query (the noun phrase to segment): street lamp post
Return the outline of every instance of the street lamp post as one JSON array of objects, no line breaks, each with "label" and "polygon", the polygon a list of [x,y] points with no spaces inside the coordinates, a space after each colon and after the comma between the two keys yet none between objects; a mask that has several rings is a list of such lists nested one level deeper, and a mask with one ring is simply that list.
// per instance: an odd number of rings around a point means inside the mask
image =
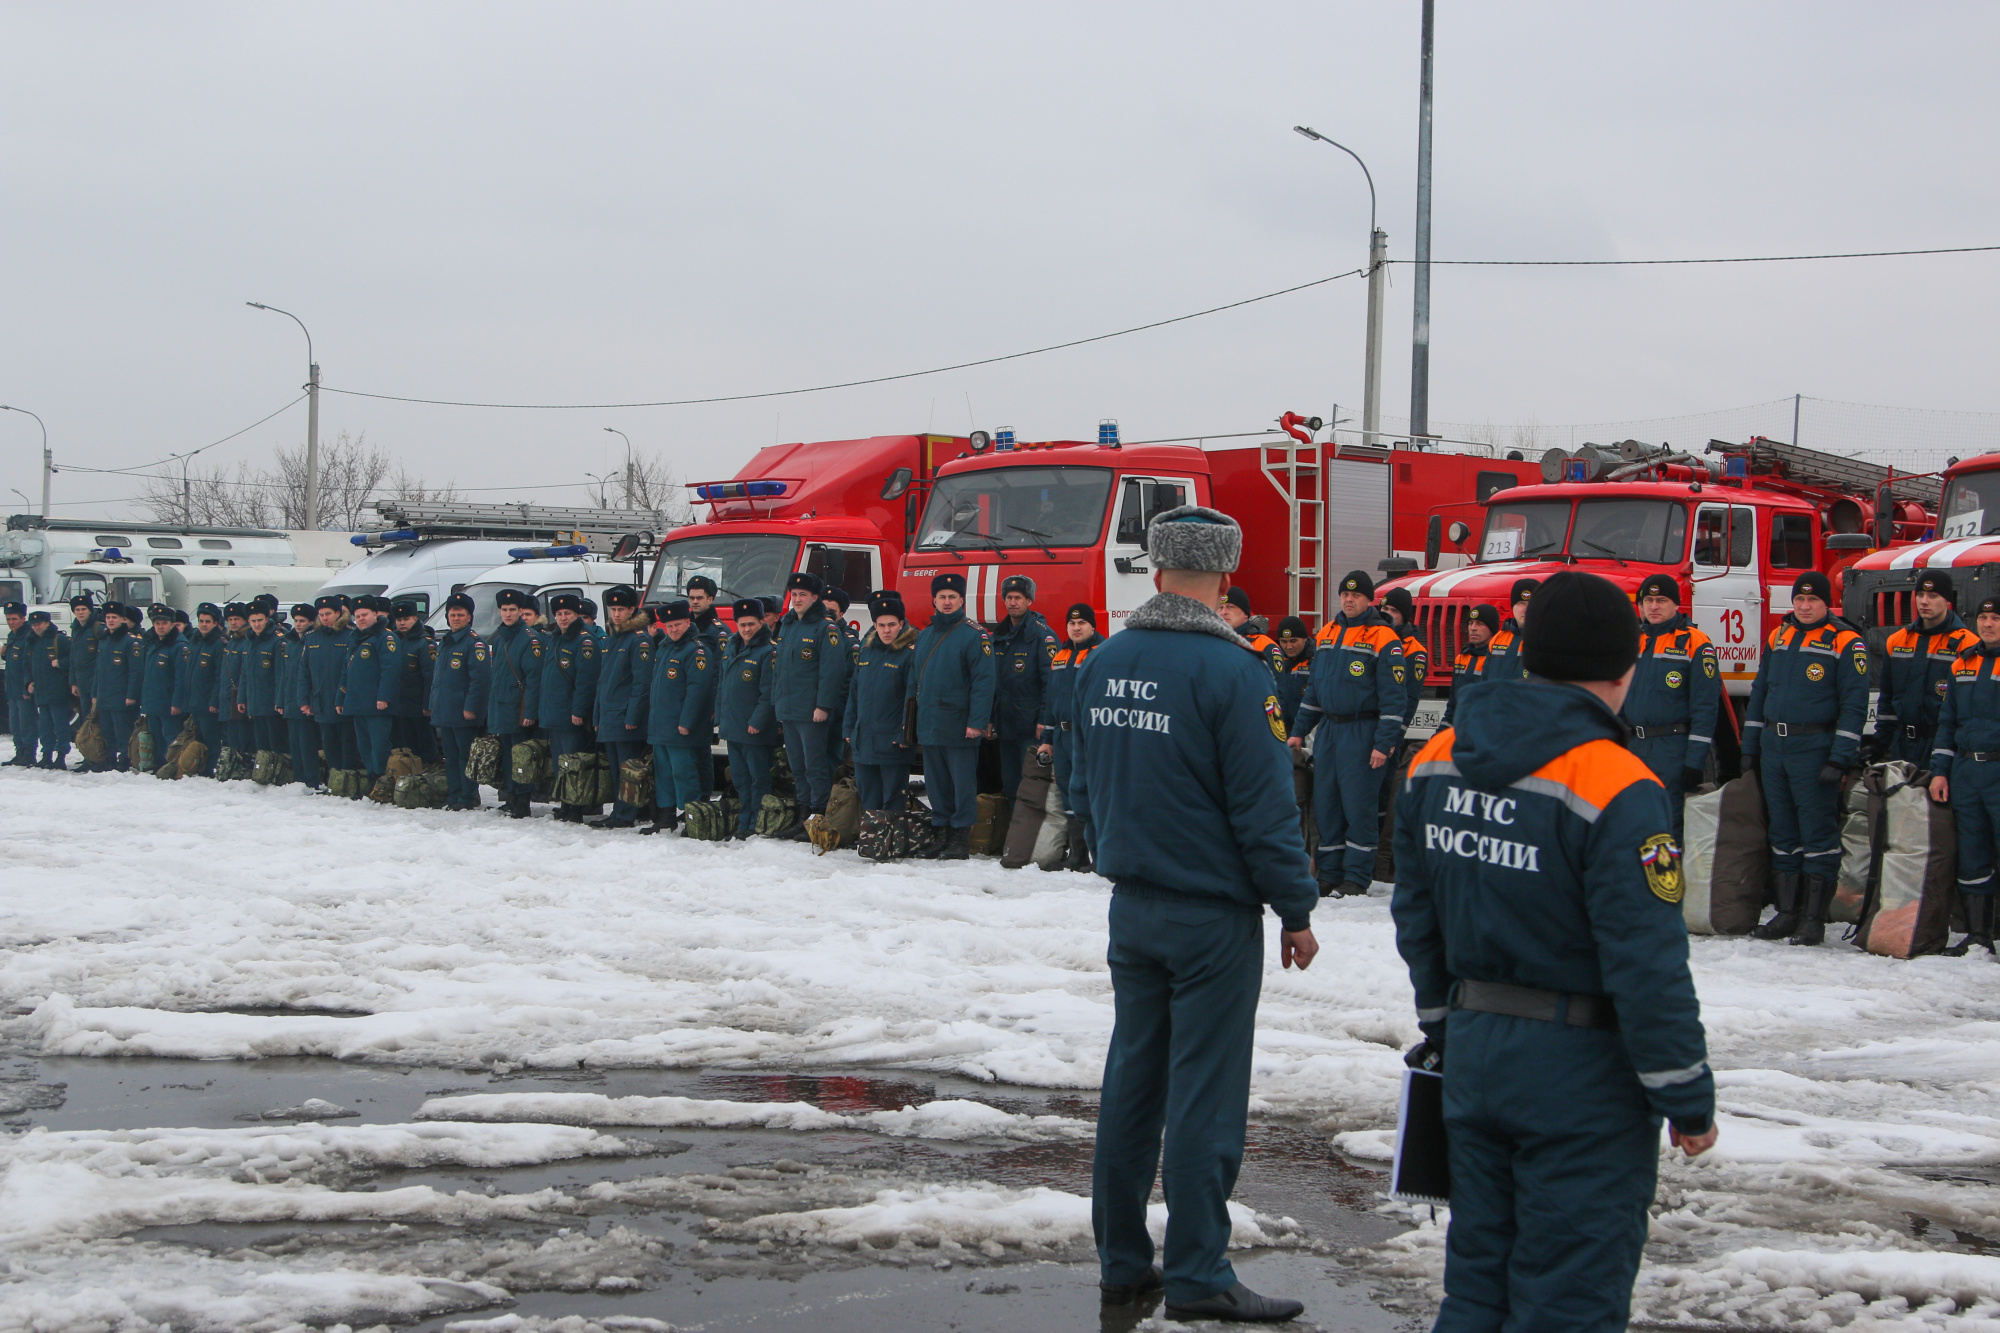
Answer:
[{"label": "street lamp post", "polygon": [[46,427],[41,418],[35,413],[26,409],[4,405],[0,405],[0,411],[13,411],[28,415],[36,420],[42,436],[42,518],[47,519],[50,513],[51,478],[53,472],[52,459],[47,439]]},{"label": "street lamp post", "polygon": [[308,430],[303,530],[318,530],[320,480],[317,432],[320,380],[320,368],[314,356],[310,332],[295,314],[259,302],[247,301],[246,305],[293,318],[305,334],[308,343],[309,377],[307,386],[308,400]]},{"label": "street lamp post", "polygon": [[633,507],[633,498],[634,486],[632,449],[629,436],[617,428],[604,427],[605,432],[617,434],[625,441],[627,456],[624,477],[625,508],[630,511]]},{"label": "street lamp post", "polygon": [[1376,196],[1372,176],[1363,160],[1349,148],[1302,124],[1294,127],[1296,132],[1309,139],[1328,144],[1348,154],[1362,168],[1369,187],[1371,204],[1368,281],[1367,329],[1362,427],[1364,445],[1380,444],[1379,417],[1381,370],[1382,313],[1386,268],[1386,233],[1376,225]]}]

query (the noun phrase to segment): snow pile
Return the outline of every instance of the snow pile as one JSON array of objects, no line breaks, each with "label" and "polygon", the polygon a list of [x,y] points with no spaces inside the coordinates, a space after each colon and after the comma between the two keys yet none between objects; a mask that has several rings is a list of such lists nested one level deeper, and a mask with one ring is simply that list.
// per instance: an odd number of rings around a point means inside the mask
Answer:
[{"label": "snow pile", "polygon": [[451,1321],[444,1326],[443,1333],[675,1333],[675,1326],[659,1320],[638,1316],[606,1316],[591,1318],[572,1316],[551,1319],[542,1317],[508,1314],[494,1318]]},{"label": "snow pile", "polygon": [[531,1120],[555,1124],[668,1128],[750,1128],[798,1131],[854,1129],[894,1136],[946,1140],[1008,1140],[1030,1142],[1092,1139],[1093,1124],[1063,1117],[1018,1115],[970,1099],[941,1099],[920,1106],[850,1115],[825,1111],[804,1102],[759,1103],[663,1096],[606,1097],[598,1094],[532,1093],[528,1094],[477,1094],[432,1098],[416,1113],[421,1120],[499,1122]]},{"label": "snow pile", "polygon": [[1655,1319],[1711,1321],[1731,1326],[1827,1325],[1869,1330],[1951,1329],[1961,1333],[2000,1328],[2000,1259],[1952,1253],[1848,1250],[1828,1252],[1758,1248],[1733,1252],[1693,1269],[1651,1269],[1641,1275],[1634,1308]]},{"label": "snow pile", "polygon": [[271,1109],[253,1115],[246,1113],[237,1117],[241,1120],[284,1121],[322,1121],[330,1119],[357,1118],[360,1112],[317,1098],[308,1098],[297,1106]]}]

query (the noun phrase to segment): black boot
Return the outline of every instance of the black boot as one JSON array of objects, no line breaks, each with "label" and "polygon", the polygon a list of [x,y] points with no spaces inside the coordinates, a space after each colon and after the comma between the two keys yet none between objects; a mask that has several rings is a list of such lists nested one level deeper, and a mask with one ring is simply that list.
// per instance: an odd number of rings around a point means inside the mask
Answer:
[{"label": "black boot", "polygon": [[1769,921],[1753,929],[1751,933],[1753,938],[1764,940],[1787,938],[1799,926],[1799,907],[1800,875],[1781,872],[1775,876],[1775,893],[1777,912]]},{"label": "black boot", "polygon": [[1072,834],[1065,851],[1062,869],[1066,871],[1089,873],[1092,868],[1092,862],[1086,838],[1079,832]]},{"label": "black boot", "polygon": [[798,842],[806,842],[811,839],[806,822],[816,816],[824,815],[824,808],[814,808],[805,812],[798,822],[779,836],[787,840]]},{"label": "black boot", "polygon": [[1823,944],[1826,924],[1836,887],[1834,877],[1820,875],[1809,875],[1805,878],[1803,920],[1796,932],[1789,939],[1790,945],[1815,946]]},{"label": "black boot", "polygon": [[924,841],[913,850],[912,855],[920,859],[938,859],[949,841],[951,832],[950,828],[932,825]]},{"label": "black boot", "polygon": [[640,834],[649,835],[676,829],[682,823],[678,810],[668,809],[663,811],[656,811],[654,822],[648,826],[639,830]]},{"label": "black boot", "polygon": [[1984,948],[1991,953],[1996,951],[1994,934],[1996,898],[1993,892],[1975,895],[1967,894],[1962,897],[1969,932],[1958,944],[1945,948],[1942,953],[1952,957],[1964,956],[1976,945]]},{"label": "black boot", "polygon": [[1292,1299],[1264,1297],[1238,1282],[1231,1289],[1196,1301],[1181,1303],[1168,1302],[1164,1308],[1169,1316],[1203,1318],[1239,1322],[1287,1322],[1303,1314],[1304,1304]]},{"label": "black boot", "polygon": [[938,854],[939,860],[968,860],[970,856],[970,828],[955,828],[950,829],[945,845]]}]

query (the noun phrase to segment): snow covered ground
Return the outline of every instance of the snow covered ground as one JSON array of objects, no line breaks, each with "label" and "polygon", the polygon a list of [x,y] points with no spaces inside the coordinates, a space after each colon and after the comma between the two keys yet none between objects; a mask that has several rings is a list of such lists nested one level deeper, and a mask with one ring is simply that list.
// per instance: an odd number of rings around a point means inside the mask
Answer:
[{"label": "snow covered ground", "polygon": [[[877,866],[791,844],[700,844],[473,815],[407,812],[249,786],[0,770],[0,1041],[46,1055],[238,1059],[293,1055],[484,1070],[905,1068],[1043,1088],[1095,1088],[1110,1024],[1102,880],[975,863]],[[1724,1109],[1720,1147],[1698,1164],[1667,1164],[1638,1311],[1653,1320],[1715,1326],[1999,1329],[2000,1150],[2000,974],[1986,957],[1895,962],[1854,953],[1697,938],[1694,958]],[[794,1134],[831,1128],[904,1140],[1060,1143],[1089,1135],[1087,1120],[1013,1114],[971,1100],[849,1115],[791,1102],[502,1093],[435,1099],[408,1125],[268,1124],[233,1130],[39,1131],[0,1141],[0,1327],[271,1327],[481,1310],[517,1271],[558,1262],[613,1284],[651,1264],[644,1236],[613,1230],[475,1265],[427,1240],[398,1254],[301,1254],[289,1265],[195,1258],[134,1230],[207,1221],[503,1223],[717,1191],[671,1174],[520,1194],[345,1188],[375,1170],[622,1158],[637,1130],[738,1125]],[[1261,1114],[1302,1117],[1363,1159],[1385,1152],[1403,1049],[1417,1037],[1384,899],[1330,903],[1315,922],[1324,950],[1311,973],[1267,972],[1253,1091]],[[1071,1194],[909,1178],[806,1184],[803,1171],[709,1213],[717,1238],[799,1251],[953,1245],[984,1261],[1087,1250],[1087,1207]],[[1413,1211],[1405,1234],[1359,1258],[1382,1281],[1433,1284],[1440,1268],[1440,1227]],[[1243,1214],[1238,1239],[1256,1245],[1308,1243],[1292,1224]]]}]

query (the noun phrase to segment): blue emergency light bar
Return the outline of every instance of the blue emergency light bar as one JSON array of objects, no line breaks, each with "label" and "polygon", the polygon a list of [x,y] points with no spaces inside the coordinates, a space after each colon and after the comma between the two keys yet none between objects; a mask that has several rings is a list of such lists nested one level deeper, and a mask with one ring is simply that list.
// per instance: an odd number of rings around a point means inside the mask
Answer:
[{"label": "blue emergency light bar", "polygon": [[1098,445],[1103,446],[1118,447],[1119,441],[1118,422],[1114,419],[1104,419],[1099,422],[1098,435]]},{"label": "blue emergency light bar", "polygon": [[586,555],[590,548],[582,543],[557,546],[533,546],[508,549],[510,559],[519,560],[567,558]]},{"label": "blue emergency light bar", "polygon": [[1729,456],[1726,461],[1725,474],[1728,478],[1737,479],[1745,479],[1749,474],[1749,459],[1741,455]]},{"label": "blue emergency light bar", "polygon": [[420,540],[420,534],[411,528],[373,533],[358,533],[350,537],[350,544],[363,547],[393,542],[414,542]]},{"label": "blue emergency light bar", "polygon": [[758,481],[715,483],[698,485],[693,488],[698,499],[710,501],[730,499],[770,498],[784,495],[788,485],[785,481]]},{"label": "blue emergency light bar", "polygon": [[1585,482],[1589,480],[1588,465],[1584,460],[1570,460],[1566,465],[1566,475],[1565,480],[1572,482]]},{"label": "blue emergency light bar", "polygon": [[1015,449],[1015,433],[1012,428],[996,430],[994,438],[995,449],[999,451],[1009,451]]}]

